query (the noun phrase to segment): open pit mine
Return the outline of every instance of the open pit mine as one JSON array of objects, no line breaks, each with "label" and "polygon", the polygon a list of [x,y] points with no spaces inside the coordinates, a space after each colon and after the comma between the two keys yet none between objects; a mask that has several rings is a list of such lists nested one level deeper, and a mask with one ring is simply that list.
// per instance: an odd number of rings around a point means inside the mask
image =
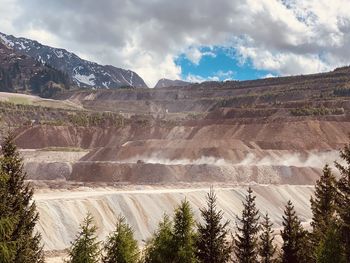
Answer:
[{"label": "open pit mine", "polygon": [[46,253],[53,262],[58,262],[73,239],[84,216],[89,212],[94,216],[98,227],[99,238],[103,239],[112,229],[118,215],[124,215],[135,231],[136,237],[142,246],[153,232],[164,212],[171,214],[174,207],[185,198],[191,203],[195,215],[199,220],[199,208],[204,206],[206,193],[212,185],[218,196],[218,205],[234,230],[236,217],[242,209],[242,203],[248,186],[252,186],[261,215],[268,211],[276,228],[281,226],[283,208],[288,200],[292,200],[303,224],[307,226],[311,218],[310,203],[313,187],[325,164],[330,164],[339,159],[339,150],[349,141],[350,123],[350,68],[340,68],[328,73],[301,76],[245,81],[210,82],[158,89],[73,90],[58,94],[52,99],[44,99],[34,96],[2,94],[0,103],[2,131],[9,126],[15,130],[17,144],[23,157],[27,178],[36,187],[35,198],[41,217],[37,229],[42,235]]}]

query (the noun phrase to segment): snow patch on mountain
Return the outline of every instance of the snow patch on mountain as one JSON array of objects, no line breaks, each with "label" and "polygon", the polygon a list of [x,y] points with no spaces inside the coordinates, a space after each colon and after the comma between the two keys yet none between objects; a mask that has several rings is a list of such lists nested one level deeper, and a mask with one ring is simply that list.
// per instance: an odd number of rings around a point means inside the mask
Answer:
[{"label": "snow patch on mountain", "polygon": [[54,54],[58,57],[56,58],[63,58],[64,56],[63,51],[61,50],[53,50]]},{"label": "snow patch on mountain", "polygon": [[90,86],[94,86],[95,84],[95,80],[96,78],[94,74],[91,74],[87,76],[88,75],[81,75],[77,73],[77,74],[74,75],[74,79],[81,83],[83,83]]},{"label": "snow patch on mountain", "polygon": [[1,33],[0,34],[0,38],[5,45],[12,48],[14,45],[14,43],[6,38],[6,36]]}]

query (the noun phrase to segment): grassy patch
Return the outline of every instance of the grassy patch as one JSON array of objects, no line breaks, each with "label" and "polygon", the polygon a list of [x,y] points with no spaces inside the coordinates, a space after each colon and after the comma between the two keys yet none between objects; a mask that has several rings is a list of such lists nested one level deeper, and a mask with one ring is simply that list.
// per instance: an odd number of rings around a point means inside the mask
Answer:
[{"label": "grassy patch", "polygon": [[23,97],[11,96],[13,97],[9,97],[8,100],[11,103],[25,105],[32,105],[32,101],[27,98]]},{"label": "grassy patch", "polygon": [[293,109],[289,112],[294,116],[315,116],[334,115],[340,115],[344,114],[344,109],[342,108],[329,108],[323,107],[317,108],[309,107],[306,107],[302,108]]}]

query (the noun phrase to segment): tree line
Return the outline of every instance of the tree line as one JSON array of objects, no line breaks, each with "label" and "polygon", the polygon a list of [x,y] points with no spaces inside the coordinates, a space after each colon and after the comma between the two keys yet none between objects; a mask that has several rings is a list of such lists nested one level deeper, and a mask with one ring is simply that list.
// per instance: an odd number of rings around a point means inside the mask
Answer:
[{"label": "tree line", "polygon": [[[68,251],[66,263],[117,263],[121,262],[126,263],[222,263],[226,262],[249,263],[346,263],[350,262],[350,143],[340,151],[340,156],[346,165],[334,162],[340,176],[336,177],[328,164],[324,167],[321,176],[316,182],[314,194],[311,200],[312,221],[310,231],[304,228],[291,201],[287,201],[282,218],[282,228],[279,232],[282,246],[276,246],[276,231],[267,213],[262,214],[256,207],[255,196],[251,188],[248,188],[241,215],[237,216],[235,231],[231,232],[229,228],[230,221],[224,220],[224,212],[217,207],[217,197],[213,189],[207,194],[205,207],[200,209],[202,222],[196,222],[189,202],[185,199],[175,208],[172,217],[165,214],[159,223],[157,229],[141,251],[132,228],[121,215],[117,218],[114,230],[103,243],[97,239],[97,229],[90,214],[83,221],[76,237]],[[40,234],[35,232],[34,227],[38,220],[38,215],[33,197],[33,189],[25,180],[22,161],[13,141],[13,136],[8,135],[2,145],[2,156],[0,160],[0,263],[44,263],[44,258]]]}]

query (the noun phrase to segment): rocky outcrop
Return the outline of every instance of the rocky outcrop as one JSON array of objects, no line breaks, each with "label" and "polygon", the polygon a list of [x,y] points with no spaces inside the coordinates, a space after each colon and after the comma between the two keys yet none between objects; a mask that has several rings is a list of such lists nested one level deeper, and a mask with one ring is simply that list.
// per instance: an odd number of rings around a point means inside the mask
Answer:
[{"label": "rocky outcrop", "polygon": [[175,87],[182,87],[186,86],[191,85],[191,82],[187,82],[182,80],[172,80],[164,78],[158,81],[154,88],[158,88]]}]

